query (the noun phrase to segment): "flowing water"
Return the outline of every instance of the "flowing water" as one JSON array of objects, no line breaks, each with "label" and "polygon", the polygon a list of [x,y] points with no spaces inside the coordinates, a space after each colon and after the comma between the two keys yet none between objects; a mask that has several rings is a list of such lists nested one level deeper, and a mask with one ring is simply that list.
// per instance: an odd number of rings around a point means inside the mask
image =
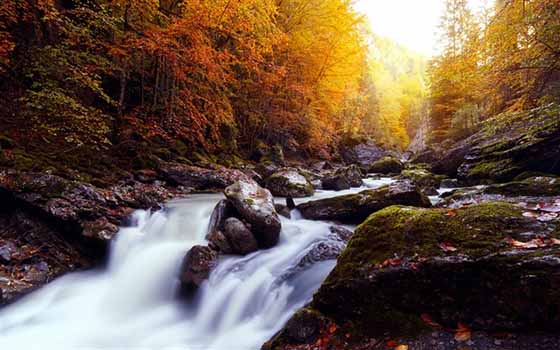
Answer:
[{"label": "flowing water", "polygon": [[[221,258],[219,264],[192,301],[182,302],[175,297],[179,269],[182,258],[193,245],[206,243],[204,239],[212,209],[223,196],[219,194],[192,195],[186,199],[169,202],[165,209],[157,212],[137,211],[134,215],[134,226],[121,229],[112,245],[108,265],[102,269],[68,274],[0,311],[0,349],[159,349],[184,349],[233,350],[256,349],[277,332],[295,311],[308,302],[335,264],[334,260],[320,262],[300,269],[297,264],[317,243],[328,239],[330,224],[326,222],[303,220],[295,212],[291,220],[282,217],[282,232],[279,244],[274,248],[256,252],[245,257],[227,256]],[[320,191],[311,199],[324,198],[376,187],[389,183],[389,179],[366,179],[364,187],[340,192]]]}]

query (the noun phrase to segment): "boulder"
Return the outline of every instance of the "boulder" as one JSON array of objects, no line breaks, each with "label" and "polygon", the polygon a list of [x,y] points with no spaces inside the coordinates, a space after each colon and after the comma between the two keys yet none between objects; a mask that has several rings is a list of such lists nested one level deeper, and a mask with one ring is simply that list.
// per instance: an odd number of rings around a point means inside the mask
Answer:
[{"label": "boulder", "polygon": [[485,181],[508,182],[524,172],[542,172],[560,175],[560,127],[560,107],[552,104],[528,111],[515,113],[505,113],[485,121],[479,131],[470,137],[457,143],[441,154],[440,160],[434,163],[433,172],[449,175],[473,183]]},{"label": "boulder", "polygon": [[334,260],[341,254],[345,247],[345,243],[335,237],[335,239],[330,239],[316,242],[304,257],[300,261],[298,264],[298,267],[306,267],[314,264],[318,262],[329,260]]},{"label": "boulder", "polygon": [[404,169],[404,165],[401,161],[394,157],[387,156],[378,160],[371,164],[368,171],[369,173],[388,174],[398,174]]},{"label": "boulder", "polygon": [[353,231],[342,226],[336,225],[338,226],[331,226],[330,225],[329,230],[332,235],[331,236],[335,238],[344,242],[348,242],[353,234]]},{"label": "boulder", "polygon": [[[557,291],[560,283],[560,245],[556,244],[560,233],[558,221],[543,222],[524,216],[521,208],[509,203],[495,202],[461,208],[451,212],[447,209],[427,209],[398,206],[389,207],[370,216],[356,231],[334,269],[315,295],[309,306],[296,314],[288,324],[296,323],[302,312],[313,315],[320,323],[307,322],[309,337],[293,337],[286,326],[266,347],[270,349],[296,348],[317,341],[317,334],[324,334],[325,325],[329,325],[332,343],[352,341],[347,334],[358,342],[368,339],[401,339],[401,344],[411,344],[424,337],[432,338],[434,330],[457,329],[458,324],[469,332],[492,332],[524,333],[528,331],[555,333],[560,323],[560,296]],[[387,348],[383,342],[373,350]],[[489,349],[472,343],[474,349]]]},{"label": "boulder", "polygon": [[188,193],[189,189],[179,188],[172,190],[167,188],[157,181],[151,184],[140,183],[133,180],[121,182],[109,188],[99,188],[88,183],[70,180],[50,174],[6,170],[0,172],[0,191],[7,197],[14,198],[16,206],[30,210],[36,211],[59,224],[59,228],[75,238],[81,237],[98,244],[107,244],[118,231],[118,227],[134,209],[159,208],[161,203],[174,197]]},{"label": "boulder", "polygon": [[247,225],[240,220],[233,217],[231,217],[226,220],[224,225],[225,227],[224,235],[229,243],[233,254],[245,255],[254,252],[258,250],[258,243],[251,231],[247,226]]},{"label": "boulder", "polygon": [[281,229],[281,223],[275,209],[272,194],[268,190],[261,187],[255,182],[251,180],[239,181],[226,188],[224,192],[226,196],[231,202],[236,209],[242,219],[251,225],[251,229],[261,248],[269,248],[275,246],[278,242]]},{"label": "boulder", "polygon": [[224,231],[225,227],[225,222],[227,218],[237,215],[235,208],[232,203],[228,200],[224,199],[219,201],[214,208],[210,218],[208,227],[207,234],[211,234],[215,231]]},{"label": "boulder", "polygon": [[325,190],[330,190],[339,191],[349,189],[351,188],[350,184],[347,178],[340,176],[325,176],[321,181],[321,188]]},{"label": "boulder", "polygon": [[209,276],[211,271],[217,264],[218,255],[215,251],[206,246],[196,245],[191,248],[187,253],[182,263],[180,275],[181,289],[181,293],[188,293],[196,290]]},{"label": "boulder", "polygon": [[275,209],[279,215],[283,216],[289,219],[291,219],[291,209],[286,206],[287,205],[280,204],[276,203],[278,204],[275,204]]},{"label": "boulder", "polygon": [[335,220],[352,223],[359,223],[373,213],[386,207],[397,204],[424,207],[431,207],[429,199],[421,193],[417,187],[410,182],[404,181],[400,181],[390,185],[375,189],[365,190],[356,194],[345,195],[308,202],[298,205],[298,209],[304,218],[315,220]]},{"label": "boulder", "polygon": [[314,193],[313,185],[302,175],[295,169],[288,168],[284,168],[276,172],[266,179],[266,187],[270,190],[273,195],[278,196],[287,197],[289,196],[294,198],[312,196]]},{"label": "boulder", "polygon": [[365,171],[368,171],[370,165],[376,161],[387,155],[386,151],[371,140],[363,139],[347,139],[342,142],[339,148],[339,152],[344,162],[349,165],[352,164],[356,164]]},{"label": "boulder", "polygon": [[231,254],[234,252],[232,247],[229,241],[226,237],[223,231],[217,230],[213,230],[208,233],[206,237],[209,243],[208,244],[209,247],[219,253],[224,254]]},{"label": "boulder", "polygon": [[322,179],[322,188],[328,190],[341,190],[348,189],[352,187],[359,187],[363,185],[363,179],[362,181],[363,174],[360,168],[356,165],[351,165],[346,167],[342,167],[327,175]]},{"label": "boulder", "polygon": [[164,180],[173,185],[179,185],[192,188],[196,190],[218,190],[223,189],[237,181],[248,179],[248,176],[238,170],[219,167],[215,169],[203,168],[177,163],[161,163],[159,166],[159,176]]}]

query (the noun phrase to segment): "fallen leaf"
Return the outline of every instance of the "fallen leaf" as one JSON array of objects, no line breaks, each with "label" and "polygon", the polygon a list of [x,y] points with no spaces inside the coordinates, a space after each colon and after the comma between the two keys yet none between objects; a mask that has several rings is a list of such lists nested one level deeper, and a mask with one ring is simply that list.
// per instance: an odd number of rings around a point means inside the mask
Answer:
[{"label": "fallen leaf", "polygon": [[461,342],[470,340],[472,333],[469,327],[462,323],[459,323],[455,335],[454,339],[457,341]]},{"label": "fallen leaf", "polygon": [[408,350],[409,346],[408,348],[408,345],[400,344],[402,345],[397,345],[399,346],[395,347],[395,350]]},{"label": "fallen leaf", "polygon": [[328,330],[330,334],[332,334],[336,331],[337,327],[335,324],[332,324],[329,328],[329,330]]},{"label": "fallen leaf", "polygon": [[509,237],[505,239],[506,242],[516,248],[523,249],[535,249],[541,247],[545,247],[546,243],[540,238],[536,238],[531,240],[532,241],[524,242],[518,241],[510,237]]},{"label": "fallen leaf", "polygon": [[537,218],[539,215],[537,213],[528,211],[529,212],[524,212],[522,215],[525,217],[533,218]]},{"label": "fallen leaf", "polygon": [[448,216],[452,216],[452,217],[457,215],[457,212],[454,210],[453,209],[449,210],[446,214]]},{"label": "fallen leaf", "polygon": [[428,325],[431,327],[436,328],[441,328],[441,325],[434,321],[430,315],[425,313],[421,315],[421,319]]},{"label": "fallen leaf", "polygon": [[456,248],[447,242],[442,242],[444,243],[440,243],[439,246],[444,252],[453,252],[457,251],[457,248]]},{"label": "fallen leaf", "polygon": [[388,340],[386,343],[387,346],[393,348],[395,348],[399,345],[393,340]]}]

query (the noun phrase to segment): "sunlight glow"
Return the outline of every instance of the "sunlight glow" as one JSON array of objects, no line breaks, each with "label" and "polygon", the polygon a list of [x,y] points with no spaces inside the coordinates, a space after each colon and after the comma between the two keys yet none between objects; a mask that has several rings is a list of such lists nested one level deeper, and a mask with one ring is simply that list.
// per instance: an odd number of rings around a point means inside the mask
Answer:
[{"label": "sunlight glow", "polygon": [[[373,32],[379,35],[388,37],[409,48],[423,54],[431,56],[437,52],[438,37],[437,34],[438,25],[444,9],[444,0],[357,0],[354,7],[360,12],[366,15],[371,25]],[[477,0],[469,0],[472,9],[477,10],[493,1]]]}]

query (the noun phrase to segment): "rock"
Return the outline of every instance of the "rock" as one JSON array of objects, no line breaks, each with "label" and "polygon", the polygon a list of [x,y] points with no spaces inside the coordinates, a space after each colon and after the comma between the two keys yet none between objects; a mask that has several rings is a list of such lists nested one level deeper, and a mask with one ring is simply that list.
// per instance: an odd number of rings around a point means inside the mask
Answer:
[{"label": "rock", "polygon": [[498,200],[516,203],[520,203],[533,202],[539,204],[552,202],[548,204],[553,205],[554,199],[560,196],[560,178],[556,177],[534,177],[520,181],[516,181],[508,183],[483,186],[468,187],[457,189],[442,195],[444,199],[437,205],[441,207],[449,207],[453,208],[471,204]]},{"label": "rock", "polygon": [[249,180],[244,181],[239,181],[226,188],[224,192],[226,196],[232,203],[241,217],[243,219],[251,225],[251,229],[261,248],[269,248],[275,246],[278,242],[281,229],[281,225],[280,220],[275,210],[273,198],[269,190],[260,187],[256,182]]},{"label": "rock", "polygon": [[288,168],[284,168],[276,172],[266,179],[266,186],[274,196],[291,197],[303,197],[312,196],[314,193],[313,185],[302,175],[295,169]]},{"label": "rock", "polygon": [[449,189],[452,188],[456,188],[463,187],[463,184],[457,179],[442,179],[440,185],[441,188],[445,188]]},{"label": "rock", "polygon": [[299,267],[304,267],[308,266],[313,265],[318,262],[329,260],[334,260],[341,254],[345,247],[345,243],[339,239],[332,239],[316,242],[309,251],[300,261],[298,264]]},{"label": "rock", "polygon": [[330,190],[339,191],[349,189],[351,188],[350,184],[347,178],[339,176],[327,176],[321,180],[321,188],[325,190]]},{"label": "rock", "polygon": [[321,315],[321,314],[310,309],[304,308],[296,313],[287,323],[281,331],[270,341],[263,345],[262,350],[283,349],[289,344],[312,344],[316,343],[320,336],[322,330],[328,328],[329,322],[327,318]]},{"label": "rock", "polygon": [[211,234],[215,231],[224,231],[225,227],[225,222],[228,217],[235,216],[237,213],[232,203],[228,200],[224,199],[219,201],[214,208],[211,215],[208,226],[207,230],[207,234]]},{"label": "rock", "polygon": [[218,255],[215,251],[206,246],[197,245],[192,247],[188,252],[183,260],[180,273],[181,293],[188,293],[196,290],[209,276],[211,271],[217,264]]},{"label": "rock", "polygon": [[271,162],[260,162],[255,168],[255,172],[256,172],[264,179],[266,179],[279,170],[280,168],[279,166]]},{"label": "rock", "polygon": [[278,214],[285,217],[289,219],[291,219],[291,209],[289,209],[286,205],[280,204],[275,204],[275,209]]},{"label": "rock", "polygon": [[353,231],[350,230],[342,226],[330,226],[329,229],[332,234],[340,240],[344,242],[348,242],[353,234]]},{"label": "rock", "polygon": [[401,176],[402,178],[410,180],[420,188],[425,189],[433,187],[434,188],[439,188],[442,180],[446,177],[441,175],[436,175],[425,169],[419,168],[413,169],[407,169],[402,171]]},{"label": "rock", "polygon": [[0,196],[0,225],[1,229],[0,240],[0,294],[4,297],[0,298],[0,307],[5,304],[10,303],[41,286],[45,283],[65,273],[76,270],[90,268],[101,262],[104,256],[104,251],[94,246],[87,245],[83,242],[78,240],[70,241],[65,233],[57,230],[55,225],[44,217],[24,210],[16,205],[12,200]]},{"label": "rock", "polygon": [[88,240],[92,240],[96,243],[107,244],[118,231],[118,227],[134,209],[140,209],[159,208],[161,203],[171,198],[188,193],[188,189],[169,190],[160,183],[146,184],[129,180],[114,185],[107,189],[99,188],[88,183],[69,180],[54,175],[8,170],[0,172],[0,190],[17,200],[15,204],[28,210],[38,211],[52,220],[58,223],[60,228],[76,238],[80,235]]},{"label": "rock", "polygon": [[222,231],[218,230],[213,230],[207,234],[206,238],[209,242],[208,246],[212,249],[222,254],[233,254],[233,249],[231,245],[226,237]]},{"label": "rock", "polygon": [[499,194],[509,196],[560,196],[560,177],[547,176],[547,177],[540,176],[534,177],[527,178],[521,181],[516,181],[503,184],[490,185],[483,189],[483,193],[490,194]]},{"label": "rock", "polygon": [[315,220],[335,220],[352,223],[359,223],[369,216],[370,214],[389,206],[397,204],[427,207],[431,206],[429,199],[418,190],[418,188],[411,183],[406,181],[401,181],[376,189],[365,190],[356,194],[345,195],[308,202],[298,205],[298,209],[304,218]]},{"label": "rock", "polygon": [[434,187],[433,186],[429,186],[421,189],[422,193],[426,195],[427,196],[435,196],[439,195],[439,194],[438,190]]},{"label": "rock", "polygon": [[159,167],[159,173],[162,179],[174,185],[180,185],[193,188],[196,190],[218,190],[223,189],[237,181],[248,179],[248,176],[239,170],[229,169],[222,167],[215,169],[209,169],[177,163],[161,163]]},{"label": "rock", "polygon": [[296,205],[293,198],[289,196],[287,197],[286,198],[286,204],[287,208],[291,210],[296,208]]},{"label": "rock", "polygon": [[225,229],[224,234],[232,249],[232,253],[236,254],[245,255],[254,252],[258,250],[258,243],[250,230],[243,222],[236,218],[230,217],[225,222]]},{"label": "rock", "polygon": [[352,164],[356,164],[365,171],[369,170],[370,165],[383,157],[387,154],[385,150],[378,146],[374,141],[365,139],[349,139],[343,141],[340,146],[339,149],[340,154],[344,162],[349,165]]},{"label": "rock", "polygon": [[360,168],[356,165],[352,165],[340,168],[336,170],[332,173],[326,176],[322,180],[322,188],[328,190],[343,190],[348,189],[352,187],[359,187],[363,185],[363,179],[362,181],[363,174]]},{"label": "rock", "polygon": [[[560,300],[557,288],[560,282],[560,247],[551,240],[560,233],[558,221],[545,223],[523,216],[523,210],[512,204],[497,202],[457,209],[451,216],[448,209],[425,209],[397,206],[386,208],[370,216],[356,231],[334,269],[315,295],[306,310],[329,324],[335,324],[336,334],[350,334],[357,339],[379,338],[386,339],[406,339],[408,344],[419,338],[434,333],[427,323],[437,323],[444,329],[456,329],[459,322],[468,326],[474,332],[524,332],[528,330],[554,333],[560,325],[560,318],[557,311]],[[311,343],[315,340],[289,337],[285,327],[272,341],[274,349],[291,348]],[[310,326],[309,334],[323,330],[324,324]],[[332,341],[338,341],[334,334]]]},{"label": "rock", "polygon": [[560,127],[560,107],[552,104],[528,111],[516,113],[505,113],[485,121],[480,131],[470,137],[455,144],[448,150],[442,153],[439,161],[434,163],[433,171],[461,179],[471,183],[477,183],[487,180],[502,182],[510,181],[524,172],[542,172],[560,175]]},{"label": "rock", "polygon": [[394,157],[386,156],[376,161],[370,165],[368,173],[389,174],[398,174],[405,168],[402,162]]}]

